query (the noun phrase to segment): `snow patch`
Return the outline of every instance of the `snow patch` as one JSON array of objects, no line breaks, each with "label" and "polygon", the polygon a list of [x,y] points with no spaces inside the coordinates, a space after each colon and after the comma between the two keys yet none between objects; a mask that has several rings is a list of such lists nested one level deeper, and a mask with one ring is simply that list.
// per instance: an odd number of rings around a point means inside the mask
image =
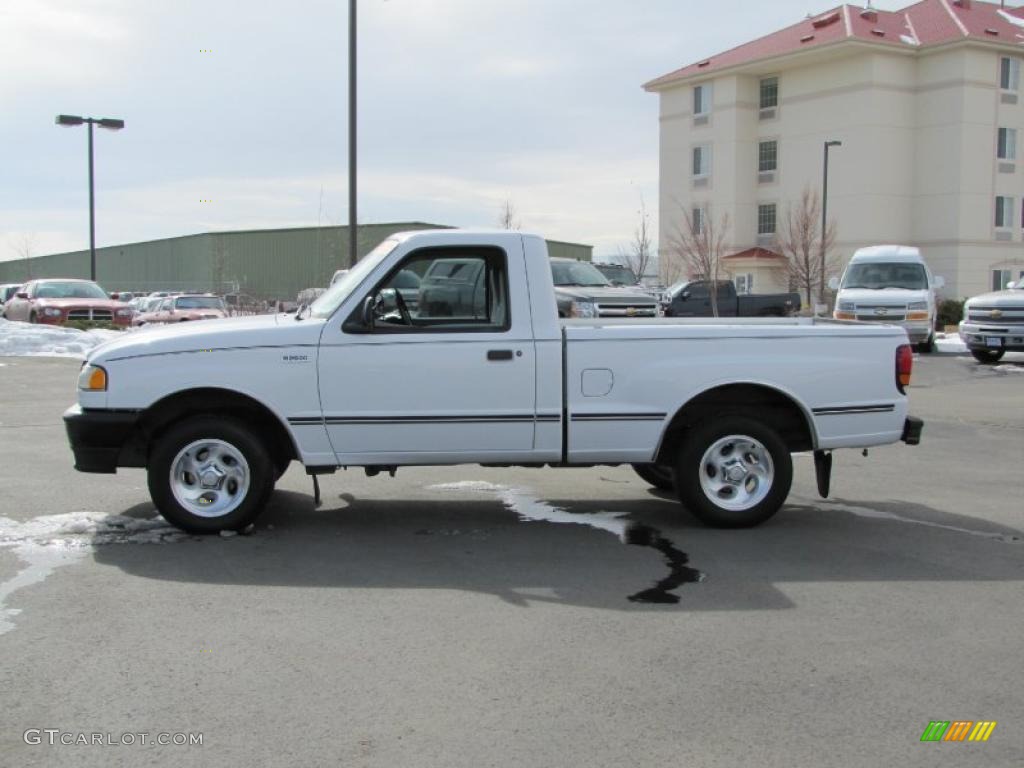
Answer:
[{"label": "snow patch", "polygon": [[1005,21],[1018,27],[1024,28],[1024,19],[1015,16],[1002,9],[998,9],[997,12]]},{"label": "snow patch", "polygon": [[57,326],[51,326],[0,319],[0,356],[28,356],[63,357],[84,359],[95,347],[111,339],[120,337],[123,332],[104,329],[95,329],[87,331]]},{"label": "snow patch", "polygon": [[1024,373],[1024,366],[1021,366],[1009,364],[994,366],[993,370],[998,373],[1006,374],[1013,373]]},{"label": "snow patch", "polygon": [[913,46],[919,46],[920,42],[916,38],[906,35],[900,35],[900,40],[904,43]]},{"label": "snow patch", "polygon": [[960,338],[958,334],[935,333],[935,347],[937,352],[948,354],[966,354],[968,350],[967,346]]},{"label": "snow patch", "polygon": [[131,543],[140,544],[170,542],[184,540],[188,536],[159,517],[145,519],[94,512],[75,512],[64,514],[38,517],[22,522],[0,516],[0,548],[11,548],[24,566],[12,578],[0,584],[0,636],[14,628],[13,620],[22,610],[9,607],[8,602],[12,594],[25,587],[43,582],[56,568],[78,562],[91,552],[94,546]]}]

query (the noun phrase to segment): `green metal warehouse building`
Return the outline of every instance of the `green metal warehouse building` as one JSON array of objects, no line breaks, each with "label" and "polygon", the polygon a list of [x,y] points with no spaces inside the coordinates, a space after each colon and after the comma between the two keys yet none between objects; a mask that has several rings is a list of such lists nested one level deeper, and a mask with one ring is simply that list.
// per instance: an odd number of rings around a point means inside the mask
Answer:
[{"label": "green metal warehouse building", "polygon": [[[150,241],[97,248],[97,282],[108,291],[206,291],[247,294],[257,299],[294,300],[300,290],[327,286],[333,273],[347,262],[349,229],[343,226],[327,226],[280,229],[204,233]],[[0,283],[11,283],[46,277],[89,278],[89,251],[85,250],[37,257],[26,260],[0,262]],[[418,222],[360,225],[357,232],[357,250],[361,257],[394,232],[449,227]],[[548,241],[550,256],[592,260],[592,246],[554,241]]]}]

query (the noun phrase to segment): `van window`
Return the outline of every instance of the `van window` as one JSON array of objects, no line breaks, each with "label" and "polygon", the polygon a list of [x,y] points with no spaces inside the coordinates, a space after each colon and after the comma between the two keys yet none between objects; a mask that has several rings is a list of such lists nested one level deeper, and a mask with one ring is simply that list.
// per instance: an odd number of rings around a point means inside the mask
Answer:
[{"label": "van window", "polygon": [[844,278],[841,289],[863,289],[880,290],[888,288],[915,290],[923,290],[928,288],[927,277],[923,265],[916,263],[872,263],[855,263],[850,265]]}]

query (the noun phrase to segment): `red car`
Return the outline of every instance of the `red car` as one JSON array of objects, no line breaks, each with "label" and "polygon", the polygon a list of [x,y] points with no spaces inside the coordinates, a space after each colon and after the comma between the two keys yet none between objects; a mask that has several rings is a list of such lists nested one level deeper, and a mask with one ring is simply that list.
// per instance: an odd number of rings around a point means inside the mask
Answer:
[{"label": "red car", "polygon": [[151,311],[138,314],[131,323],[135,326],[223,318],[228,315],[226,306],[220,297],[210,294],[187,294],[166,297]]},{"label": "red car", "polygon": [[134,311],[123,303],[110,299],[100,286],[93,281],[74,279],[39,279],[30,281],[18,288],[17,292],[4,306],[4,316],[7,320],[58,325],[77,320],[111,323],[120,326],[129,326]]}]

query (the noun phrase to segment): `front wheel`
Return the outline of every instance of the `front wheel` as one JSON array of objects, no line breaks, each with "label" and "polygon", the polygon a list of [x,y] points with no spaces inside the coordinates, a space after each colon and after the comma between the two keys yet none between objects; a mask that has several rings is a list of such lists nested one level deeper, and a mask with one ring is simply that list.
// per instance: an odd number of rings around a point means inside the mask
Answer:
[{"label": "front wheel", "polygon": [[671,491],[675,491],[672,468],[666,465],[660,464],[633,464],[632,467],[637,474],[650,485],[661,490]]},{"label": "front wheel", "polygon": [[261,511],[274,485],[275,466],[260,436],[243,423],[232,418],[203,415],[187,419],[158,438],[151,452],[148,467],[148,483],[151,496],[159,511],[169,522],[191,533],[216,533],[223,530],[241,530],[254,521]]},{"label": "front wheel", "polygon": [[773,516],[781,507],[788,495],[792,484],[792,459],[788,448],[774,429],[750,417],[741,415],[724,415],[705,420],[693,428],[678,454],[674,469],[674,478],[681,502],[701,521],[710,526],[722,528],[740,528],[758,525]]},{"label": "front wheel", "polygon": [[916,345],[916,351],[923,354],[930,354],[936,351],[934,334],[930,334],[927,340]]},{"label": "front wheel", "polygon": [[985,364],[994,364],[1001,360],[1005,353],[1005,350],[976,349],[972,349],[970,354],[979,362]]}]

